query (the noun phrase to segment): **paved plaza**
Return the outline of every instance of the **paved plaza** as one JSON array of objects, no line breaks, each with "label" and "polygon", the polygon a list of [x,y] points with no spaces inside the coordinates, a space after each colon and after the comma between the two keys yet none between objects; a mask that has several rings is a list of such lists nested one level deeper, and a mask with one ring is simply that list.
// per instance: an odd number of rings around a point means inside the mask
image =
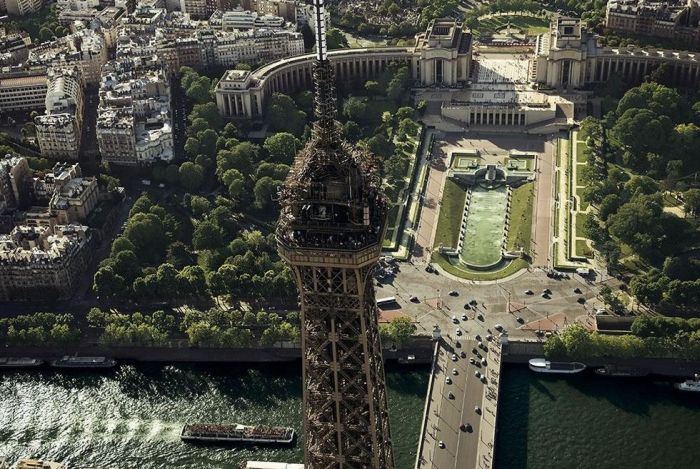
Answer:
[{"label": "paved plaza", "polygon": [[[400,270],[395,278],[377,286],[377,297],[394,296],[401,310],[416,322],[419,334],[429,335],[437,324],[443,332],[454,331],[453,316],[460,318],[465,313],[472,320],[481,314],[483,320],[470,321],[466,327],[469,334],[486,334],[498,324],[506,328],[511,338],[537,339],[537,331],[526,325],[535,321],[545,319],[556,314],[564,315],[559,321],[541,324],[557,324],[551,330],[557,330],[558,324],[567,325],[578,321],[585,324],[591,319],[595,310],[603,305],[596,295],[601,282],[591,282],[576,274],[571,274],[568,279],[550,279],[542,269],[524,270],[510,278],[491,282],[473,282],[449,277],[443,274],[425,272],[425,262],[400,263]],[[540,296],[544,288],[552,291],[549,299]],[[479,303],[476,307],[464,307],[472,298]],[[417,302],[409,301],[412,296],[417,297]],[[525,290],[532,290],[532,295],[525,294]],[[583,298],[586,303],[579,303],[579,298]],[[578,288],[582,293],[574,292]],[[454,290],[455,296],[450,295]]]},{"label": "paved plaza", "polygon": [[503,83],[514,84],[525,84],[529,82],[528,70],[529,68],[529,59],[527,54],[497,54],[481,53],[477,61],[475,61],[476,67],[476,83],[485,84],[499,84]]}]

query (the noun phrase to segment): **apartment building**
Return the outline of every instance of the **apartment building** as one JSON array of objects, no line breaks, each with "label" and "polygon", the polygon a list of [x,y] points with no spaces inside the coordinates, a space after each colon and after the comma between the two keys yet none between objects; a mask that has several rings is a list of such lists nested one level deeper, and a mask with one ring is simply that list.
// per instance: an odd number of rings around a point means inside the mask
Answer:
[{"label": "apartment building", "polygon": [[173,141],[170,106],[171,99],[169,80],[164,68],[157,56],[151,60],[136,57],[109,62],[104,68],[99,94],[100,102],[98,109],[97,130],[98,147],[104,160],[112,163],[129,165],[148,164],[158,161],[170,161],[173,156]]},{"label": "apartment building", "polygon": [[180,0],[180,11],[187,13],[194,19],[208,19],[217,8],[217,0]]},{"label": "apartment building", "polygon": [[[279,31],[264,29],[259,29],[246,32],[225,33],[227,32],[212,33],[213,38],[211,47],[213,60],[212,65],[232,67],[238,62],[257,63],[267,63],[278,59],[300,55],[304,53],[303,37],[301,33],[286,31]],[[201,42],[206,43],[205,32],[200,32]]]},{"label": "apartment building", "polygon": [[100,7],[100,0],[56,0],[56,4],[59,10],[84,10],[96,8]]},{"label": "apartment building", "polygon": [[35,66],[31,67],[23,66],[16,66],[14,67],[4,67],[0,68],[0,109],[7,112],[21,111],[44,110],[48,82],[45,66]]},{"label": "apartment building", "polygon": [[38,12],[41,8],[43,4],[43,0],[5,0],[5,6],[6,10],[10,16],[22,16]]},{"label": "apartment building", "polygon": [[90,214],[97,204],[99,200],[99,191],[96,177],[78,177],[73,178],[56,190],[49,204],[49,208],[55,217],[58,224],[69,224],[77,222],[85,222]]},{"label": "apartment building", "polygon": [[638,35],[670,39],[693,45],[700,44],[700,0],[672,0],[658,1],[636,0],[609,0],[606,6],[605,26],[610,30]]},{"label": "apartment building", "polygon": [[33,194],[34,202],[43,205],[48,205],[56,190],[60,190],[67,182],[82,175],[81,169],[78,163],[57,162],[52,169],[43,174],[33,177]]},{"label": "apartment building", "polygon": [[30,200],[29,193],[31,182],[31,171],[28,165],[26,158],[15,156],[6,156],[0,160],[0,215],[15,210]]},{"label": "apartment building", "polygon": [[45,104],[46,109],[45,114],[36,117],[35,122],[37,139],[42,156],[52,159],[61,159],[78,160],[82,134],[83,110],[83,83],[80,72],[77,66],[63,68],[59,67],[51,67],[48,72],[48,83]]},{"label": "apartment building", "polygon": [[[312,4],[307,3],[303,0],[240,0],[240,5],[243,9],[256,12],[261,15],[269,15],[282,17],[287,21],[297,26],[307,25],[315,32],[314,10]],[[330,15],[328,10],[325,11],[326,28],[330,27]]]},{"label": "apartment building", "polygon": [[72,224],[70,225],[57,225],[52,228],[45,226],[16,226],[10,234],[0,235],[0,301],[37,300],[60,300],[70,298],[77,287],[82,273],[87,269],[91,250],[91,236],[86,226]]},{"label": "apartment building", "polygon": [[100,32],[87,28],[83,28],[67,36],[39,45],[30,51],[27,63],[31,65],[58,66],[75,65],[79,67],[85,85],[98,85],[100,80],[101,68],[107,61],[107,47],[104,35]]},{"label": "apartment building", "polygon": [[283,17],[286,20],[292,22],[296,22],[296,13],[297,5],[305,3],[292,0],[240,0],[240,5],[243,9],[258,12],[256,13]]},{"label": "apartment building", "polygon": [[212,29],[219,29],[225,31],[243,31],[262,28],[271,29],[281,29],[285,27],[285,19],[279,16],[267,15],[259,15],[258,13],[239,8],[229,11],[216,10],[209,19],[209,24]]},{"label": "apartment building", "polygon": [[70,29],[74,32],[80,29],[75,26],[81,23],[87,26],[91,29],[102,34],[104,38],[106,47],[110,49],[115,46],[121,21],[125,14],[125,10],[119,7],[110,6],[100,9],[95,8],[77,9],[65,9],[60,12],[58,16],[58,22],[63,26]]}]

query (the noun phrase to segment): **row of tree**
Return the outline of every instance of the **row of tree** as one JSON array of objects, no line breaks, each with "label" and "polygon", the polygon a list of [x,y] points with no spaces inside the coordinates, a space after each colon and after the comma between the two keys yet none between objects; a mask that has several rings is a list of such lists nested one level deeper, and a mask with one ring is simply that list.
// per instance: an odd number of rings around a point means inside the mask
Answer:
[{"label": "row of tree", "polygon": [[0,342],[11,344],[23,345],[64,344],[76,341],[80,336],[80,330],[76,327],[73,315],[40,312],[31,314],[21,315],[10,318],[0,318]]},{"label": "row of tree", "polygon": [[297,342],[300,336],[299,317],[297,313],[290,313],[282,317],[276,313],[227,310],[214,308],[204,311],[188,309],[185,313],[181,326],[187,337],[191,346],[224,347],[242,347],[254,345],[271,345],[281,341]]},{"label": "row of tree", "polygon": [[696,325],[679,328],[675,327],[648,327],[644,325],[634,325],[640,319],[636,319],[632,329],[633,334],[617,335],[606,335],[595,332],[590,332],[579,324],[572,325],[547,340],[544,346],[545,356],[552,358],[580,360],[609,357],[618,358],[680,358],[692,360],[700,360],[700,330]]}]

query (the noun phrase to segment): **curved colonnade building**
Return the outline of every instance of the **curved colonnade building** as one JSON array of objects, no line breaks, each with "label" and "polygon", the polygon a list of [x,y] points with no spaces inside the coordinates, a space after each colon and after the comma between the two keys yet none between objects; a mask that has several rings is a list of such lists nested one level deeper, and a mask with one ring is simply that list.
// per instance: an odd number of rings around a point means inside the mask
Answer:
[{"label": "curved colonnade building", "polygon": [[[596,36],[585,30],[579,19],[559,17],[552,21],[550,31],[537,37],[534,53],[529,57],[528,84],[513,84],[511,91],[535,93],[534,89],[579,90],[608,80],[614,74],[622,75],[630,84],[640,82],[662,64],[667,64],[670,83],[682,87],[696,87],[700,85],[700,53],[635,47],[615,48],[599,45]],[[417,35],[415,46],[410,48],[392,47],[360,49],[346,49],[331,51],[328,55],[339,83],[358,84],[378,77],[393,62],[409,64],[416,88],[435,88],[439,91],[469,88],[467,99],[477,91],[489,91],[490,83],[479,83],[477,71],[479,57],[473,58],[472,35],[459,23],[448,18],[432,21],[426,32]],[[262,119],[268,98],[275,92],[290,94],[312,87],[311,75],[314,55],[308,54],[276,61],[253,71],[228,70],[217,85],[216,95],[217,105],[222,116],[228,119]],[[453,93],[445,93],[445,101],[454,101]],[[537,103],[547,101],[543,96]]]},{"label": "curved colonnade building", "polygon": [[[328,52],[328,58],[335,71],[336,80],[341,84],[351,82],[360,83],[380,76],[391,63],[401,63],[410,66],[413,78],[423,86],[439,86],[456,87],[466,83],[470,76],[472,55],[472,36],[461,24],[452,20],[433,20],[425,33],[418,34],[415,48],[394,47],[359,49],[342,49]],[[315,57],[314,53],[275,61],[252,72],[247,71],[229,70],[224,74],[217,87],[216,94],[217,105],[222,117],[236,119],[261,119],[268,99],[275,91],[289,94],[306,89],[312,89],[312,68]]]}]

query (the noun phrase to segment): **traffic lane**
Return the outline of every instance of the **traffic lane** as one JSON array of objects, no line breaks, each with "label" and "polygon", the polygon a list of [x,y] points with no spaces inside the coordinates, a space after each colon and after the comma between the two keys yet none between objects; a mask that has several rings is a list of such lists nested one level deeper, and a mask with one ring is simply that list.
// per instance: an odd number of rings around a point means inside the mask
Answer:
[{"label": "traffic lane", "polygon": [[[458,407],[464,402],[466,386],[465,380],[467,371],[463,364],[454,363],[450,360],[446,349],[441,348],[441,355],[445,356],[443,369],[445,377],[449,376],[453,384],[447,385],[443,377],[440,398],[439,414],[436,421],[437,426],[436,439],[432,463],[433,468],[450,468],[454,466],[459,439],[458,430],[459,423],[456,421],[461,417],[462,409]],[[455,399],[448,399],[449,391],[454,394]],[[444,442],[445,448],[438,448],[439,441]],[[458,376],[452,373],[453,368],[458,370]]]},{"label": "traffic lane", "polygon": [[462,419],[463,423],[471,425],[473,432],[461,432],[462,436],[457,458],[455,468],[477,467],[477,451],[481,426],[481,415],[475,412],[474,407],[477,406],[482,407],[483,384],[473,376],[467,382],[467,387],[466,391],[468,399],[463,409]]},{"label": "traffic lane", "polygon": [[[475,368],[468,363],[472,347],[477,346],[475,341],[463,341],[467,358],[460,358],[455,362],[451,360],[452,351],[446,348],[441,348],[441,357],[445,357],[440,361],[444,375],[440,383],[441,387],[440,394],[439,419],[433,415],[433,423],[437,424],[436,441],[434,442],[432,467],[441,469],[446,468],[463,468],[474,467],[476,460],[476,451],[478,440],[480,416],[474,412],[474,406],[481,405],[481,397],[483,393],[482,385],[474,375]],[[462,431],[459,426],[463,423],[470,423],[472,427],[472,433]],[[452,384],[445,384],[445,376],[451,377]],[[445,444],[445,448],[438,448],[439,440]],[[458,375],[452,375],[452,368],[458,369]],[[449,399],[449,392],[453,393],[455,399]],[[460,349],[455,349],[459,356]]]}]

